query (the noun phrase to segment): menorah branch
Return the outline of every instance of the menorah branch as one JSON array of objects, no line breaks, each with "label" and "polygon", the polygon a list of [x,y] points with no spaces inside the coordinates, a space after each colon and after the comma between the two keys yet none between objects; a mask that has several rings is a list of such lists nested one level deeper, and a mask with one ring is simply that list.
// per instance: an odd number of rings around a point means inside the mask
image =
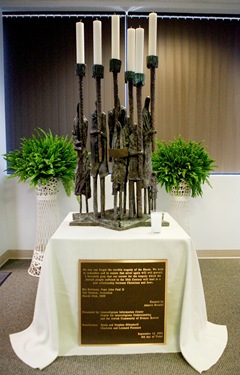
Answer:
[{"label": "menorah branch", "polygon": [[99,161],[101,164],[103,158],[102,154],[101,135],[101,115],[102,111],[101,104],[101,80],[104,76],[104,66],[102,65],[94,64],[92,68],[92,77],[95,78],[96,84],[96,102],[97,114],[98,132],[99,130],[98,137],[98,143],[99,157]]},{"label": "menorah branch", "polygon": [[151,105],[151,109],[152,127],[152,150],[154,153],[155,149],[155,83],[156,69],[158,66],[158,56],[153,55],[149,55],[148,57],[147,55],[147,68],[150,69],[150,89]]}]

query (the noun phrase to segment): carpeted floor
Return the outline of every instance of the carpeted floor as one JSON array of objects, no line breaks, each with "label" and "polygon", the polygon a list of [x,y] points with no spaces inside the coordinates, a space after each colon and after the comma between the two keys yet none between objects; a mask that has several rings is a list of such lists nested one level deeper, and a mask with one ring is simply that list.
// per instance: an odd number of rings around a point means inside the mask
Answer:
[{"label": "carpeted floor", "polygon": [[[183,359],[182,354],[161,354],[92,356],[72,357],[60,357],[44,370],[33,369],[24,364],[13,352],[9,339],[9,334],[21,331],[29,326],[32,320],[38,279],[29,275],[27,271],[30,264],[30,260],[9,260],[0,270],[13,272],[0,287],[0,375],[32,375],[36,374],[51,375],[177,375],[193,375],[198,373]],[[221,358],[206,374],[211,375],[240,375],[240,338],[239,331],[240,303],[240,285],[239,281],[240,265],[240,259],[202,259],[200,263],[205,293],[209,321],[219,324],[227,325],[229,338],[227,346]]]}]

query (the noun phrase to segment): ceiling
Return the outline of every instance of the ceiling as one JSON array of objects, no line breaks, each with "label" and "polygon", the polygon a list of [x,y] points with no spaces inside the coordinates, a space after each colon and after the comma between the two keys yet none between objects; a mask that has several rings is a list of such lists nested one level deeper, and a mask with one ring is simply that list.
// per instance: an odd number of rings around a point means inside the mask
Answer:
[{"label": "ceiling", "polygon": [[102,12],[133,12],[142,13],[154,11],[158,13],[186,13],[205,14],[240,15],[240,0],[176,0],[143,0],[123,0],[119,1],[113,0],[103,0],[99,1],[95,0],[33,0],[0,0],[0,9],[4,12],[20,12],[31,11],[38,12],[45,11],[84,12]]}]

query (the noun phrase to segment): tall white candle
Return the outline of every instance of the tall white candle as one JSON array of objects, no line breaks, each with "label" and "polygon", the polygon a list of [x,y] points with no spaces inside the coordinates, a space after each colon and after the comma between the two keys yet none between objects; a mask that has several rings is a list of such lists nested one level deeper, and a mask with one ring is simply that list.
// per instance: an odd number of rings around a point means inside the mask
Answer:
[{"label": "tall white candle", "polygon": [[150,13],[149,16],[149,38],[148,51],[148,55],[152,55],[156,56],[157,35],[157,14],[155,13]]},{"label": "tall white candle", "polygon": [[127,70],[135,72],[135,33],[135,29],[131,28],[130,27],[127,31]]},{"label": "tall white candle", "polygon": [[112,16],[111,27],[111,55],[112,59],[120,59],[120,26],[119,17],[118,15],[114,15]]},{"label": "tall white candle", "polygon": [[135,71],[137,73],[143,73],[143,68],[144,50],[144,29],[140,27],[136,29],[136,57],[135,66],[136,64]]},{"label": "tall white candle", "polygon": [[76,60],[78,64],[85,64],[85,58],[84,39],[84,26],[83,22],[77,22],[76,25]]},{"label": "tall white candle", "polygon": [[93,23],[93,44],[94,48],[93,55],[93,61],[94,65],[102,65],[102,26],[101,21],[97,20],[96,19]]}]

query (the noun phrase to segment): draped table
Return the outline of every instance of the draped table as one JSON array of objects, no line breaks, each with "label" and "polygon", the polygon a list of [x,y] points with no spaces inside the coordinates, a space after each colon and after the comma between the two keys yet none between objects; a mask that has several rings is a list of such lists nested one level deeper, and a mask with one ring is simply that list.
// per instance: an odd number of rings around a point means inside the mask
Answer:
[{"label": "draped table", "polygon": [[[10,335],[11,344],[15,352],[22,361],[34,368],[42,369],[54,361],[58,356],[149,353],[169,353],[180,352],[189,364],[200,373],[215,364],[223,353],[227,343],[227,327],[208,322],[202,280],[196,252],[191,239],[169,214],[165,213],[165,218],[171,225],[162,228],[161,234],[152,233],[150,227],[135,228],[124,231],[117,231],[100,227],[80,226],[70,226],[69,222],[73,220],[70,212],[49,241],[45,253],[36,298],[34,314],[32,323],[26,330]],[[149,260],[164,259],[168,261],[167,291],[167,333],[165,345],[99,345],[83,346],[78,344],[78,317],[79,311],[78,294],[78,264],[79,260]]]}]

